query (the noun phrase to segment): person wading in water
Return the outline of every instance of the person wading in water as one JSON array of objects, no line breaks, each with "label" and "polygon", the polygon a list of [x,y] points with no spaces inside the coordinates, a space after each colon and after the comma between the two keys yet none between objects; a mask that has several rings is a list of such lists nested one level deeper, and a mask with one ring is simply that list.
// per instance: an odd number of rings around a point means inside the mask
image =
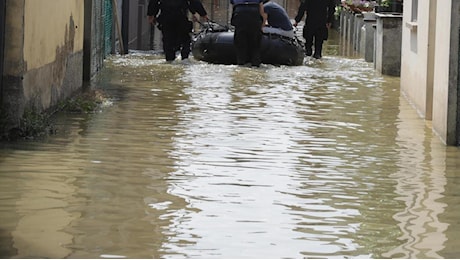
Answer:
[{"label": "person wading in water", "polygon": [[[295,18],[294,26],[296,27],[306,13],[305,25],[303,29],[303,36],[307,42],[305,44],[306,56],[312,56],[317,59],[322,58],[322,48],[324,40],[326,40],[328,35],[328,30],[331,26],[335,10],[335,5],[334,0],[300,0],[300,4],[297,15]],[[312,48],[314,44],[314,55]]]},{"label": "person wading in water", "polygon": [[180,50],[182,60],[188,59],[191,49],[191,34],[193,27],[193,23],[188,18],[188,10],[193,14],[193,19],[196,20],[195,13],[198,13],[204,20],[208,21],[207,13],[201,2],[198,0],[150,0],[148,6],[148,10],[147,14],[149,23],[153,25],[157,24],[163,35],[162,40],[166,61],[170,62],[176,59],[176,51]]},{"label": "person wading in water", "polygon": [[233,6],[231,24],[235,27],[234,38],[234,44],[236,49],[237,61],[237,65],[244,65],[249,64],[256,67],[259,67],[261,63],[261,49],[262,29],[266,21],[267,17],[264,11],[263,4],[263,0],[230,0],[230,2]]}]

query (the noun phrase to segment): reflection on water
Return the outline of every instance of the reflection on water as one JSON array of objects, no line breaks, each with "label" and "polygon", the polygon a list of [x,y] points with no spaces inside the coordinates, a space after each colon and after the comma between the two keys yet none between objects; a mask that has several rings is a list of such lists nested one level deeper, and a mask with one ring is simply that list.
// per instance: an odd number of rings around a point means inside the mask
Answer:
[{"label": "reflection on water", "polygon": [[[61,115],[57,120],[59,133],[43,141],[3,144],[0,153],[0,255],[4,257],[103,258],[434,258],[459,257],[458,245],[460,230],[457,162],[460,154],[457,148],[444,146],[399,93],[399,78],[377,76],[371,65],[358,59],[327,55],[321,62],[307,61],[307,65],[296,67],[276,67],[267,65],[257,69],[233,66],[213,65],[200,62],[166,64],[161,56],[133,52],[129,56],[109,58],[98,84],[114,97],[112,104],[92,115]],[[334,41],[329,41],[326,50],[330,53],[339,53]]]}]

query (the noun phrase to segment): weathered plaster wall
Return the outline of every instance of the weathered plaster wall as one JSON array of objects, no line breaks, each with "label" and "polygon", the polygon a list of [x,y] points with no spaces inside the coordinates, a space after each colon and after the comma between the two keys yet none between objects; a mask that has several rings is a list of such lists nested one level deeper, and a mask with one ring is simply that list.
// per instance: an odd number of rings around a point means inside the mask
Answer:
[{"label": "weathered plaster wall", "polygon": [[25,100],[31,101],[31,104],[37,108],[45,109],[56,104],[61,99],[67,97],[82,86],[82,72],[84,5],[83,1],[79,0],[68,0],[64,1],[54,0],[42,0],[38,1],[30,0],[26,0],[24,8],[24,61],[27,67],[24,76],[24,92]]},{"label": "weathered plaster wall", "polygon": [[7,38],[5,49],[4,92],[4,109],[13,125],[17,124],[25,109],[42,110],[50,108],[82,87],[84,2],[80,0],[6,0],[6,21],[5,38]]},{"label": "weathered plaster wall", "polygon": [[58,57],[63,48],[66,48],[68,52],[80,52],[83,48],[83,4],[81,0],[68,0],[64,1],[48,0],[42,0],[38,1],[30,0],[25,1],[24,24],[24,56],[28,66],[28,70],[36,69],[46,64],[54,62]]},{"label": "weathered plaster wall", "polygon": [[429,68],[428,64],[429,42],[429,23],[430,1],[418,1],[418,21],[411,21],[412,1],[405,1],[404,6],[404,10],[402,32],[401,72],[400,78],[401,80],[401,90],[420,115],[424,118],[431,119],[431,105],[427,104],[427,100],[431,99],[432,85],[428,83]]},{"label": "weathered plaster wall", "polygon": [[446,144],[453,145],[457,143],[456,129],[457,121],[457,106],[459,47],[460,1],[445,0],[437,2],[436,33],[436,38],[437,44],[435,48],[434,71],[433,115],[433,128],[439,135]]}]

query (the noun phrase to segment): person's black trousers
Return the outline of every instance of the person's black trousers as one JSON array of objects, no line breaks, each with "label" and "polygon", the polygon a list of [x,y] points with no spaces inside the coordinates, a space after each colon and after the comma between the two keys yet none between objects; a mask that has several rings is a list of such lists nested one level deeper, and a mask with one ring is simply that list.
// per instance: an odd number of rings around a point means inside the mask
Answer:
[{"label": "person's black trousers", "polygon": [[179,20],[169,21],[162,24],[161,29],[163,36],[162,40],[163,44],[163,48],[165,55],[166,61],[171,61],[175,60],[176,56],[176,51],[181,50],[181,58],[184,59],[188,58],[191,51],[191,38],[190,34],[191,30],[190,21],[187,19],[181,19]]},{"label": "person's black trousers", "polygon": [[235,27],[234,38],[234,44],[236,49],[237,61],[238,65],[243,65],[250,62],[252,66],[259,66],[261,63],[261,49],[262,27],[262,19],[259,12],[258,6],[242,7],[237,7],[233,10],[232,19],[232,23]]},{"label": "person's black trousers", "polygon": [[[327,28],[326,26],[322,27],[313,27],[305,26],[303,32],[303,36],[305,39],[305,47],[306,55],[308,56],[312,56],[312,55],[316,58],[321,58],[322,56],[322,49],[324,40],[327,39]],[[314,55],[313,52],[312,47],[314,44]]]}]

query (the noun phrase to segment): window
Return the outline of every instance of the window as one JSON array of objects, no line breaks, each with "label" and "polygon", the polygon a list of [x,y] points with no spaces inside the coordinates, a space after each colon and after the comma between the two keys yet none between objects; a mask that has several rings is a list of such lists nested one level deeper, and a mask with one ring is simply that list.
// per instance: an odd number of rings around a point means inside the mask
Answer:
[{"label": "window", "polygon": [[411,12],[412,10],[411,17],[411,22],[417,22],[418,14],[418,0],[412,0],[412,8]]}]

